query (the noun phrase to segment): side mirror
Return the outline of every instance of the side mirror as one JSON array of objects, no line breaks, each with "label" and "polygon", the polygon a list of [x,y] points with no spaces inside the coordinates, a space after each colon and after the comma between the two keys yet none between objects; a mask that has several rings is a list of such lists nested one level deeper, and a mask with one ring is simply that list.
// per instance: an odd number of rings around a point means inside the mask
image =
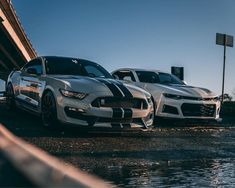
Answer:
[{"label": "side mirror", "polygon": [[39,72],[38,74],[37,69],[33,68],[28,68],[27,71],[27,73],[35,75],[39,75]]},{"label": "side mirror", "polygon": [[187,82],[183,80],[182,82],[186,85],[187,85]]}]

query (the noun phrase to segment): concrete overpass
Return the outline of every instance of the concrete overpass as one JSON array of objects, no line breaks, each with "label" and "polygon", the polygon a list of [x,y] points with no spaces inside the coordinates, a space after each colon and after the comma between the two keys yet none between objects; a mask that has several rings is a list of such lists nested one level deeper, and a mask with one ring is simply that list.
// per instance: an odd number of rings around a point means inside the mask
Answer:
[{"label": "concrete overpass", "polygon": [[11,2],[11,0],[0,0],[0,79],[4,79],[5,80],[8,73],[15,68],[17,69],[19,68],[31,59],[36,57],[37,56],[36,52],[32,46],[17,16],[13,6]]}]

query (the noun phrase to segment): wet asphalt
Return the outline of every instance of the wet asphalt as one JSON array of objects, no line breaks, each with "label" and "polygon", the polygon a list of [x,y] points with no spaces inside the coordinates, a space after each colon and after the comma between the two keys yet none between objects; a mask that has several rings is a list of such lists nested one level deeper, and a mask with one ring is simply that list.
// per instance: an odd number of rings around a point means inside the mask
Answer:
[{"label": "wet asphalt", "polygon": [[76,127],[64,127],[53,131],[43,128],[39,117],[30,114],[21,110],[17,110],[13,112],[7,110],[4,104],[0,104],[0,123],[10,130],[16,135],[37,146],[57,157],[63,162],[72,164],[77,167],[96,175],[121,187],[157,187],[173,186],[191,187],[204,186],[209,187],[228,186],[235,185],[235,118],[224,118],[221,123],[209,122],[210,123],[160,122],[152,129],[147,130],[137,129],[120,130],[98,128],[94,129],[83,129]]}]

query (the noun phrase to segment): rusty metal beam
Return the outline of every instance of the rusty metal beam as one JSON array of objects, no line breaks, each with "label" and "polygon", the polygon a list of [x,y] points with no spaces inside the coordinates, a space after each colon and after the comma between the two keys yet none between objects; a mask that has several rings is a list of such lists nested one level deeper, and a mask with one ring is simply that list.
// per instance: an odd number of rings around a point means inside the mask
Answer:
[{"label": "rusty metal beam", "polygon": [[[4,26],[11,35],[13,39],[16,43],[21,49],[20,49],[25,56],[25,57],[27,60],[27,61],[37,56],[37,54],[35,50],[32,46],[29,39],[28,39],[26,34],[22,26],[18,17],[17,16],[13,6],[10,0],[1,0],[0,3],[0,15],[4,21],[2,22]],[[27,57],[26,56],[29,56],[29,58]]]},{"label": "rusty metal beam", "polygon": [[98,178],[68,164],[65,164],[58,159],[48,154],[44,151],[18,138],[8,131],[4,126],[0,124],[0,149],[1,153],[7,161],[25,177],[36,187],[58,187],[71,188],[69,187],[86,188],[88,187],[93,188],[110,188],[115,186]]}]

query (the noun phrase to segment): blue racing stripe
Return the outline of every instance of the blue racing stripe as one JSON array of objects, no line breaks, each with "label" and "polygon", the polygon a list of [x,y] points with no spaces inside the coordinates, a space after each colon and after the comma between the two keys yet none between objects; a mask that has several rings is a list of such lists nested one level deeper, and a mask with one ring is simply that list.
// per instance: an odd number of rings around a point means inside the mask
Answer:
[{"label": "blue racing stripe", "polygon": [[122,118],[122,114],[124,112],[120,109],[122,108],[112,108],[113,112],[113,118]]},{"label": "blue racing stripe", "polygon": [[123,97],[123,94],[122,93],[116,85],[112,83],[110,83],[107,81],[103,79],[96,79],[99,81],[105,84],[109,89],[112,93],[114,97]]},{"label": "blue racing stripe", "polygon": [[124,118],[132,118],[133,113],[131,109],[125,109],[124,107],[123,111],[124,109]]},{"label": "blue racing stripe", "polygon": [[129,98],[133,98],[133,95],[132,94],[126,86],[122,83],[114,80],[113,82],[112,80],[112,83],[119,87],[120,90],[124,93],[125,97]]}]

